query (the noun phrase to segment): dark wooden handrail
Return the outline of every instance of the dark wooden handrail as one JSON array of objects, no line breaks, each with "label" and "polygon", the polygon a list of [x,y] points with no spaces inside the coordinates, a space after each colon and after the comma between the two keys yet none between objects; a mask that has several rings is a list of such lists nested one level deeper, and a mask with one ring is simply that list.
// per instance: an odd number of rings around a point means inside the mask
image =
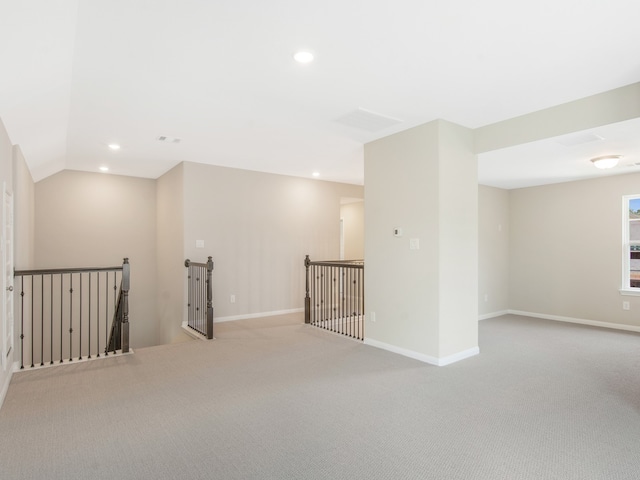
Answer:
[{"label": "dark wooden handrail", "polygon": [[93,267],[71,268],[44,269],[22,270],[14,270],[14,276],[21,276],[42,275],[57,274],[76,273],[114,271],[122,271],[124,266],[107,267]]}]

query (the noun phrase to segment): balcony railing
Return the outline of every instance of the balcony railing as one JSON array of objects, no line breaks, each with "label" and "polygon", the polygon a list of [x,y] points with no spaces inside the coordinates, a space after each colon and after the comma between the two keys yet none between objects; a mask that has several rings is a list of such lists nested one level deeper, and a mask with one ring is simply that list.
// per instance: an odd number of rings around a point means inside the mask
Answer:
[{"label": "balcony railing", "polygon": [[353,338],[364,340],[364,262],[360,260],[326,261],[311,261],[307,254],[304,262],[306,273],[305,323]]},{"label": "balcony railing", "polygon": [[188,269],[188,276],[187,280],[188,290],[188,305],[187,303],[188,317],[187,324],[189,328],[208,339],[213,339],[213,306],[212,275],[214,264],[210,255],[206,263],[197,263],[186,259],[184,264]]},{"label": "balcony railing", "polygon": [[17,300],[16,310],[20,333],[20,368],[24,369],[25,363],[33,367],[93,358],[118,352],[125,353],[129,352],[129,316],[128,297],[130,285],[130,265],[126,257],[121,266],[108,267],[28,270],[15,271]]}]

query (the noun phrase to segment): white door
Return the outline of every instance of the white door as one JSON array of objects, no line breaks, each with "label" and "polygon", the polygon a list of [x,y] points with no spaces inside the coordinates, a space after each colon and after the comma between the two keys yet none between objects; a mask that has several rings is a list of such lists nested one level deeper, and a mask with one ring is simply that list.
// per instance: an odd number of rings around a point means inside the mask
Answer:
[{"label": "white door", "polygon": [[13,198],[11,193],[6,189],[6,182],[3,186],[3,216],[2,245],[3,288],[4,295],[3,300],[2,331],[2,366],[6,371],[9,367],[10,355],[13,348],[14,327],[13,308],[13,230]]}]

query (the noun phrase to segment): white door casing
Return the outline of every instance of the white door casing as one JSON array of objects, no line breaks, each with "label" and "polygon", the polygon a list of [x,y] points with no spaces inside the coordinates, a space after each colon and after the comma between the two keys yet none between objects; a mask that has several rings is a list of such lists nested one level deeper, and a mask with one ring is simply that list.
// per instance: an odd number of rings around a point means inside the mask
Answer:
[{"label": "white door casing", "polygon": [[1,245],[3,280],[3,311],[1,323],[2,343],[0,350],[2,359],[2,366],[4,370],[7,370],[11,361],[10,355],[12,351],[14,334],[13,301],[14,297],[13,290],[13,247],[13,197],[11,192],[7,190],[6,183],[3,183],[3,223]]}]

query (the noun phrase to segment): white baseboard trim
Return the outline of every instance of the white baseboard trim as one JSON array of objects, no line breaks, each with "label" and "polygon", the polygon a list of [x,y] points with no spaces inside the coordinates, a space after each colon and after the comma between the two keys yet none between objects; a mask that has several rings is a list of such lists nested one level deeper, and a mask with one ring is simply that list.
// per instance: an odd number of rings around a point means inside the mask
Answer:
[{"label": "white baseboard trim", "polygon": [[578,324],[627,331],[640,332],[640,326],[629,325],[605,322],[578,318],[544,314],[539,313],[514,310],[507,310],[508,314],[518,315],[555,321]]},{"label": "white baseboard trim", "polygon": [[181,327],[186,335],[194,339],[206,341],[207,340],[206,336],[199,333],[193,329],[188,326],[188,322],[187,321],[183,321],[181,325]]},{"label": "white baseboard trim", "polygon": [[258,318],[265,317],[304,312],[304,308],[298,308],[294,309],[282,310],[277,311],[265,312],[232,316],[220,317],[214,317],[214,323],[216,323],[240,320]]},{"label": "white baseboard trim", "polygon": [[398,354],[433,365],[440,366],[445,366],[470,357],[479,354],[479,347],[475,347],[455,354],[440,358],[434,357],[410,350],[399,347],[372,339],[364,338],[364,344],[389,351]]},{"label": "white baseboard trim", "polygon": [[509,313],[509,311],[508,310],[504,310],[502,311],[494,312],[486,314],[480,315],[478,318],[479,322],[480,321],[501,316],[502,316]]},{"label": "white baseboard trim", "polygon": [[8,391],[9,385],[11,381],[13,373],[13,371],[10,367],[7,371],[7,375],[1,389],[0,390],[0,407],[1,409],[5,398]]}]

